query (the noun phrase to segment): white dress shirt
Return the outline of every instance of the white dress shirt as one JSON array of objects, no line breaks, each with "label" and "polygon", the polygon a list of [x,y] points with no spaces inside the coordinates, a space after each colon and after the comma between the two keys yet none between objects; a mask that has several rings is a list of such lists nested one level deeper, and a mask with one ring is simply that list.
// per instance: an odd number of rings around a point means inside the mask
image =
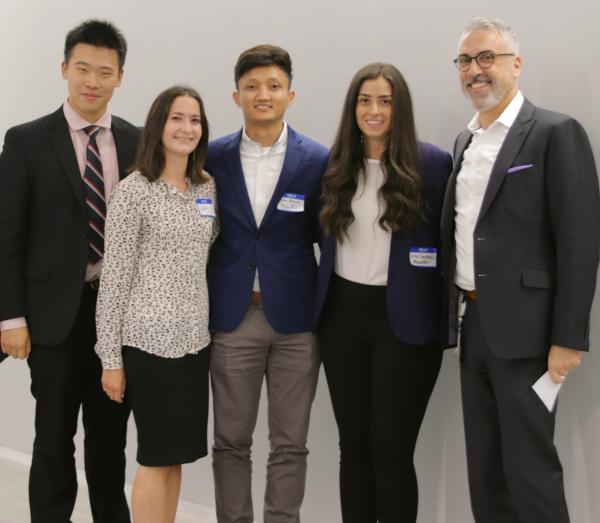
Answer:
[{"label": "white dress shirt", "polygon": [[[286,153],[288,136],[287,123],[284,122],[282,132],[273,145],[269,146],[263,146],[249,138],[244,127],[240,144],[240,155],[243,173],[250,202],[257,227],[260,225],[273,194],[281,173]],[[260,291],[258,269],[257,268],[253,287],[253,291]]]},{"label": "white dress shirt", "polygon": [[351,203],[354,220],[348,229],[348,236],[341,245],[338,241],[337,245],[334,272],[338,275],[348,280],[368,285],[387,285],[389,260],[391,241],[391,232],[381,228],[378,221],[385,209],[385,205],[379,194],[379,190],[385,182],[385,176],[379,160],[367,159],[366,176],[361,172],[358,178],[357,189]]},{"label": "white dress shirt", "polygon": [[475,290],[474,257],[473,237],[483,199],[486,191],[492,169],[503,143],[523,104],[524,98],[520,90],[502,113],[492,124],[485,129],[480,125],[479,114],[475,115],[467,127],[473,134],[472,141],[465,151],[460,171],[457,176],[455,198],[455,228],[456,262],[455,284],[463,290]]}]

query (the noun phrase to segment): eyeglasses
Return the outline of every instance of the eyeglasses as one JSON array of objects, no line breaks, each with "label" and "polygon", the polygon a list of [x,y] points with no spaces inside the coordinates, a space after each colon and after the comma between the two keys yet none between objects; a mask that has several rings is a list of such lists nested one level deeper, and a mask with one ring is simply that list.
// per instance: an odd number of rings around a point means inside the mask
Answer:
[{"label": "eyeglasses", "polygon": [[481,69],[487,69],[491,67],[497,57],[506,56],[516,56],[515,53],[497,53],[490,51],[483,51],[473,57],[466,54],[462,54],[455,59],[453,61],[459,71],[465,72],[469,70],[473,60],[475,60]]}]

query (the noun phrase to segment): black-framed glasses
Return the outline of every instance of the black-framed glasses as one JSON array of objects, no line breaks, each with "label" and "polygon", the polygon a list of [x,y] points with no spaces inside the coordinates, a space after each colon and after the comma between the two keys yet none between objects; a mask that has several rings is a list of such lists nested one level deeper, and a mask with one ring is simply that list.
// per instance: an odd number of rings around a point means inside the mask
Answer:
[{"label": "black-framed glasses", "polygon": [[453,62],[459,71],[465,72],[469,70],[473,60],[475,60],[481,69],[487,69],[491,67],[497,57],[506,56],[516,56],[515,53],[496,53],[492,51],[483,51],[474,56],[470,56],[466,54],[459,55]]}]

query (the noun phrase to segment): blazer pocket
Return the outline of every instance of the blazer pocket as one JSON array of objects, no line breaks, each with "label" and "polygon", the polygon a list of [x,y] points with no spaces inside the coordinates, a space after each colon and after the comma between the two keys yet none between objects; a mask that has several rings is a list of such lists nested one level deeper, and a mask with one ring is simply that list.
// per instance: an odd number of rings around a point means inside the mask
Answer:
[{"label": "blazer pocket", "polygon": [[533,288],[552,289],[554,286],[554,275],[552,272],[543,270],[522,270],[522,282],[523,286]]}]

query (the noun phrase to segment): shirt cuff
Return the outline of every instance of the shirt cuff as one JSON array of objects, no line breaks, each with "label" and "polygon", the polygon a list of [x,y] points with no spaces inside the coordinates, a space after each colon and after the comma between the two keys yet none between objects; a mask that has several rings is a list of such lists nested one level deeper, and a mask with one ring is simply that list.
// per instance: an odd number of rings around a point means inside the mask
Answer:
[{"label": "shirt cuff", "polygon": [[0,321],[0,331],[5,331],[20,328],[27,327],[27,321],[23,316],[18,318],[10,319],[8,320]]}]

